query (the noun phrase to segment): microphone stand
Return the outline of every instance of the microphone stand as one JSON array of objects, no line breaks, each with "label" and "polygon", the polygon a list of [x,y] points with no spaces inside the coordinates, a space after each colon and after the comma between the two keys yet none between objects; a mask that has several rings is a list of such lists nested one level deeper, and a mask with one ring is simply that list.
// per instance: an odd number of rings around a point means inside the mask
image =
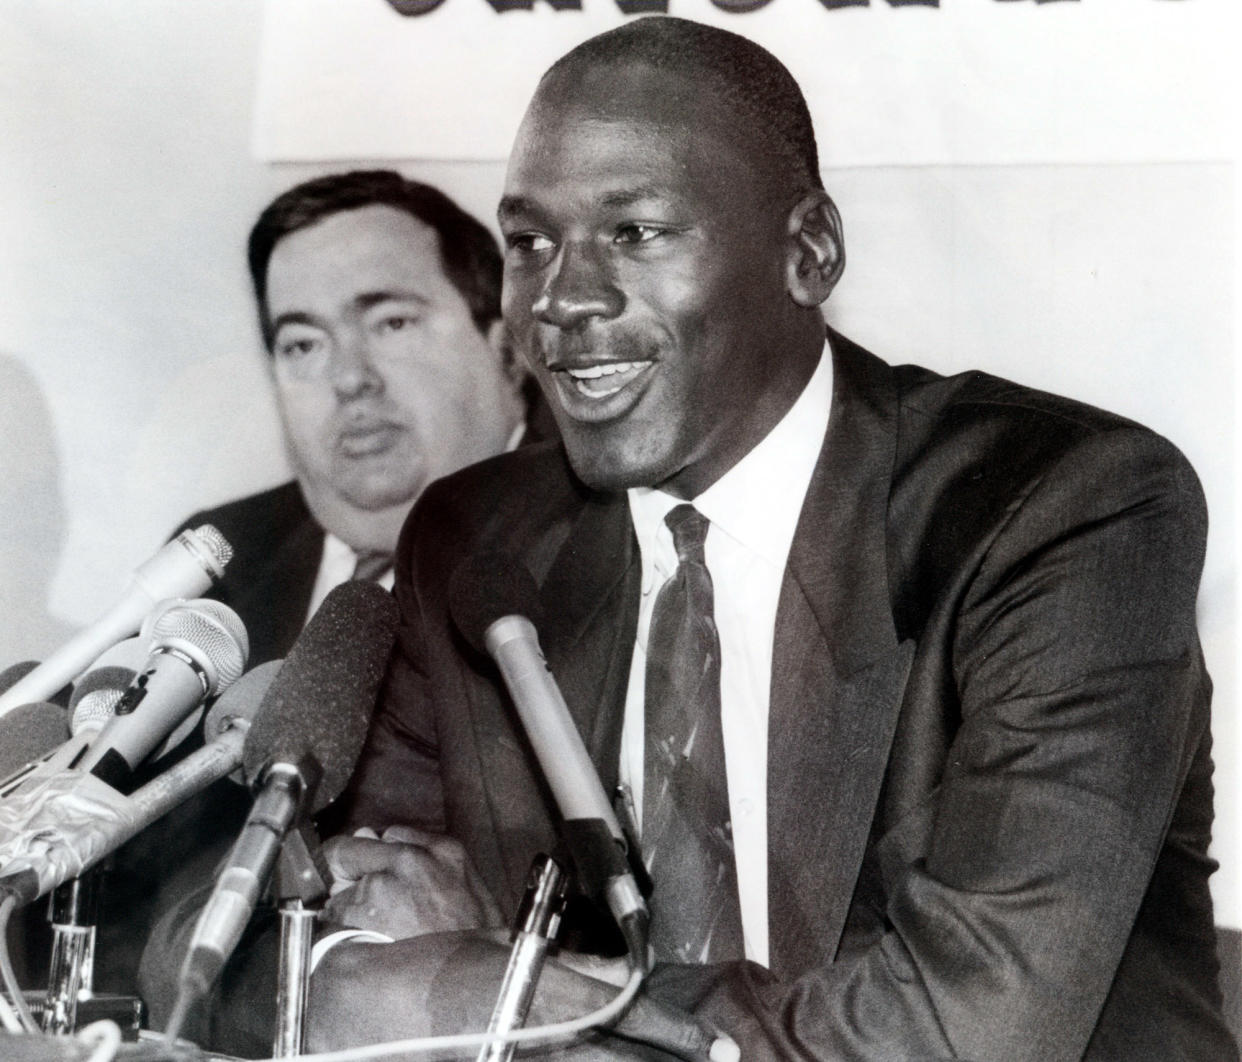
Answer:
[{"label": "microphone stand", "polygon": [[286,834],[275,871],[273,886],[279,912],[280,936],[273,1057],[290,1058],[303,1054],[310,973],[313,929],[320,907],[329,894],[327,869],[322,860],[313,828],[308,823]]},{"label": "microphone stand", "polygon": [[67,1035],[76,1029],[78,1001],[83,994],[90,996],[93,986],[93,960],[99,904],[100,870],[91,870],[79,877],[66,882],[55,889],[50,900],[49,918],[53,932],[48,990],[42,1016],[43,1030],[49,1034]]},{"label": "microphone stand", "polygon": [[[545,853],[535,856],[528,878],[526,890],[515,921],[511,954],[487,1030],[491,1033],[508,1032],[524,1025],[549,945],[558,932],[565,902],[566,876],[557,862]],[[510,1042],[494,1041],[483,1046],[475,1062],[510,1062],[517,1045]]]}]

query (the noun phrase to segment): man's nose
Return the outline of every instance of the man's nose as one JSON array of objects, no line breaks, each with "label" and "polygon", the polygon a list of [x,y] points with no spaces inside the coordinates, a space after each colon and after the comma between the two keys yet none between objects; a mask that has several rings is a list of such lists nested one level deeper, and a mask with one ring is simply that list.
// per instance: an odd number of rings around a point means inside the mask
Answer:
[{"label": "man's nose", "polygon": [[367,336],[362,329],[351,329],[339,338],[331,364],[331,382],[336,392],[343,398],[349,398],[365,392],[383,390],[383,378],[376,366],[374,355]]},{"label": "man's nose", "polygon": [[533,304],[532,311],[537,320],[568,330],[579,328],[593,318],[611,319],[619,315],[624,307],[625,299],[602,252],[584,244],[566,244],[561,251],[559,259],[544,288]]}]

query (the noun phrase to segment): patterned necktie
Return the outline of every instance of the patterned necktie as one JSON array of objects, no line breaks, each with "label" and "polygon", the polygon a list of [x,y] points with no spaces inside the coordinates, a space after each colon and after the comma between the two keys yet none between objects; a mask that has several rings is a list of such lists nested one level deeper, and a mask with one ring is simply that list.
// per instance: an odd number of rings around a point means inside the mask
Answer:
[{"label": "patterned necktie", "polygon": [[649,633],[645,694],[645,741],[642,846],[655,887],[652,899],[652,940],[658,961],[701,963],[743,958],[744,952],[721,727],[720,644],[713,614],[713,588],[703,549],[709,522],[692,505],[676,506],[666,517],[678,556],[678,569],[657,595]]},{"label": "patterned necktie", "polygon": [[392,552],[378,551],[361,551],[356,554],[356,565],[351,579],[357,580],[376,581],[392,568],[393,558]]}]

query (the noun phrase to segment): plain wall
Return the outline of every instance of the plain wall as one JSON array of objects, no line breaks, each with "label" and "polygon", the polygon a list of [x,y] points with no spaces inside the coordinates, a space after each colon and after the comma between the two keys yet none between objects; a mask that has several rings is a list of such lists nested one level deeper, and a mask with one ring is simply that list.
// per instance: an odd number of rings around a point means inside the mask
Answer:
[{"label": "plain wall", "polygon": [[[263,9],[255,0],[217,0],[200,6],[165,0],[0,0],[0,666],[41,655],[112,602],[126,577],[188,512],[287,478],[244,267],[243,242],[254,216],[274,194],[310,174],[341,168],[343,163],[261,164],[249,152]],[[1117,410],[1157,428],[1184,449],[1204,479],[1213,524],[1200,606],[1202,635],[1216,684],[1218,921],[1242,927],[1242,739],[1237,714],[1234,369],[1234,170],[1224,151],[1219,159],[1146,165],[825,168],[825,179],[844,215],[849,265],[828,312],[835,324],[891,362],[916,361],[944,371],[977,367]],[[503,164],[407,161],[400,168],[440,185],[489,222],[503,177]]]}]

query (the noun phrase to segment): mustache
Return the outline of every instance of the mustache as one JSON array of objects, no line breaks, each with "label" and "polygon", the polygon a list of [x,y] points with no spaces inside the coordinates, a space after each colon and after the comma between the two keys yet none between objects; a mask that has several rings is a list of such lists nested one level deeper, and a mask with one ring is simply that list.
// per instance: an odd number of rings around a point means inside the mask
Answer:
[{"label": "mustache", "polygon": [[652,337],[639,335],[633,332],[609,329],[608,331],[589,331],[581,333],[557,333],[550,335],[531,334],[530,346],[532,364],[541,364],[550,370],[590,361],[624,362],[658,360],[658,344]]}]

